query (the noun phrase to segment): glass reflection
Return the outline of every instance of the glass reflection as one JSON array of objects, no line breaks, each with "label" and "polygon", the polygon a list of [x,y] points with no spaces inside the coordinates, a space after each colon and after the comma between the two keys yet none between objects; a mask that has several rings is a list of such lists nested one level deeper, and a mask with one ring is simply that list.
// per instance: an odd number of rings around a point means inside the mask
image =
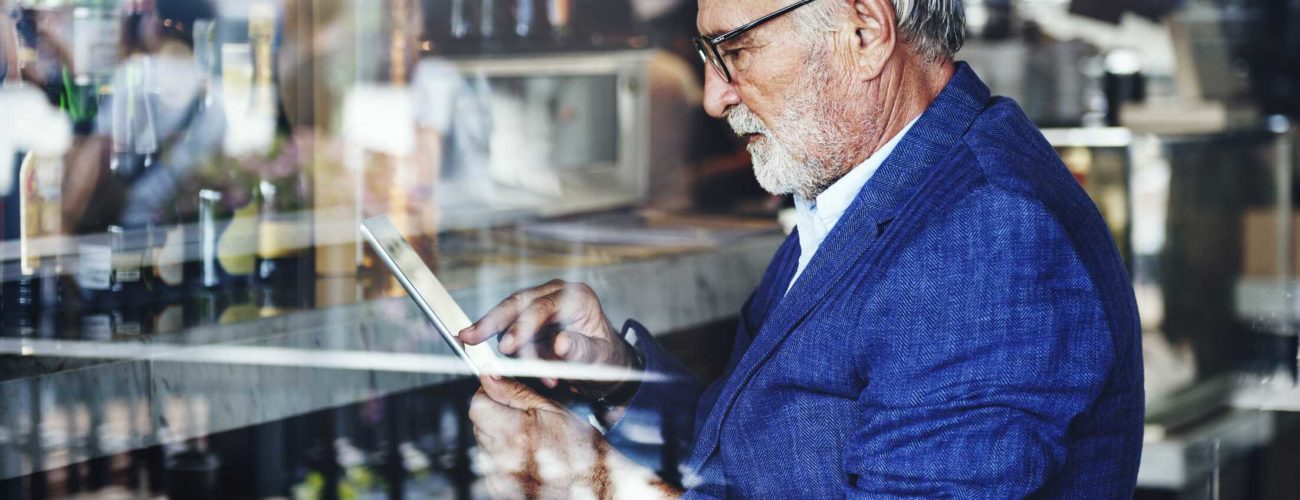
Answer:
[{"label": "glass reflection", "polygon": [[[471,386],[441,341],[424,328],[388,272],[360,243],[356,226],[364,218],[387,214],[468,310],[477,313],[504,290],[552,276],[602,272],[610,266],[704,253],[755,236],[762,242],[736,251],[761,256],[780,236],[764,221],[719,240],[701,233],[730,224],[625,212],[629,206],[686,207],[693,196],[686,165],[712,158],[709,176],[742,174],[747,162],[723,127],[690,146],[700,113],[698,77],[679,34],[691,31],[693,11],[678,2],[589,2],[574,0],[0,0],[0,193],[3,197],[0,357],[0,408],[0,498],[130,494],[188,498],[390,494],[463,498],[483,495],[466,415]],[[733,195],[729,185],[701,195],[713,202]]]}]

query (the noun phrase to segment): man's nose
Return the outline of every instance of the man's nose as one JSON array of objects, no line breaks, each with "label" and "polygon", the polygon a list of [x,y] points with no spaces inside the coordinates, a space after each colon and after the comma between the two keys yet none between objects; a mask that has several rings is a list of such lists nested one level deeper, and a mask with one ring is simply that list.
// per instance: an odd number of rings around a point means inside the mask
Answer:
[{"label": "man's nose", "polygon": [[727,83],[715,68],[706,68],[705,75],[704,104],[705,110],[711,117],[720,119],[725,117],[727,110],[732,107],[740,104],[740,96],[734,83]]}]

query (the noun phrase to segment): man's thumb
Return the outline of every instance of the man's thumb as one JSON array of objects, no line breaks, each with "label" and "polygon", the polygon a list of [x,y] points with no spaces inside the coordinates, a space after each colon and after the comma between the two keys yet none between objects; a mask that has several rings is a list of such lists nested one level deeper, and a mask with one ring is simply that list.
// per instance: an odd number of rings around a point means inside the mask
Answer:
[{"label": "man's thumb", "polygon": [[539,408],[549,404],[547,399],[523,384],[507,378],[496,378],[491,375],[484,375],[480,377],[480,382],[485,392],[493,401],[517,410],[526,411]]},{"label": "man's thumb", "polygon": [[569,331],[563,331],[556,336],[554,347],[554,351],[557,357],[565,361],[584,363],[591,363],[597,361],[593,359],[595,351],[592,340],[584,335]]}]

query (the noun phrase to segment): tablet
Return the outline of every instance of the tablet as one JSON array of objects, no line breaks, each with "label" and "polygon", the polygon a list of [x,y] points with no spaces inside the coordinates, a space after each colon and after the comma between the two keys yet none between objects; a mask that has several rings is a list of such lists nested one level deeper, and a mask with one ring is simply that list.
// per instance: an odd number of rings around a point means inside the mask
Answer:
[{"label": "tablet", "polygon": [[387,266],[423,314],[460,358],[467,363],[475,376],[479,376],[483,368],[497,362],[500,358],[488,343],[477,345],[466,345],[459,340],[456,333],[470,326],[472,322],[421,258],[392,223],[386,215],[363,221],[361,228],[361,233],[370,246]]}]

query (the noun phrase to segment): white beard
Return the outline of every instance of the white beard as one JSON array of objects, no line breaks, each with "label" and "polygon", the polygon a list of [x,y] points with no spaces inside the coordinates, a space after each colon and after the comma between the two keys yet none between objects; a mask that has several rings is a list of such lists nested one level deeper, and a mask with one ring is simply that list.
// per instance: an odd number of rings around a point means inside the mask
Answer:
[{"label": "white beard", "polygon": [[846,141],[851,139],[836,128],[836,123],[845,119],[836,109],[822,101],[828,98],[826,81],[818,79],[826,72],[819,68],[809,68],[808,75],[819,75],[796,87],[805,89],[789,102],[782,116],[775,120],[782,126],[774,132],[743,104],[733,107],[725,116],[736,135],[756,134],[760,136],[748,145],[756,177],[761,187],[774,195],[794,194],[808,200],[813,200],[854,166],[848,165]]},{"label": "white beard", "polygon": [[[762,188],[775,195],[782,195],[799,193],[802,197],[809,186],[814,184],[813,178],[816,171],[823,170],[803,160],[806,155],[795,153],[781,141],[775,139],[774,134],[743,104],[731,109],[727,116],[728,121],[737,135],[759,134],[747,147],[750,153],[756,178]],[[796,144],[804,143],[796,140]]]}]

